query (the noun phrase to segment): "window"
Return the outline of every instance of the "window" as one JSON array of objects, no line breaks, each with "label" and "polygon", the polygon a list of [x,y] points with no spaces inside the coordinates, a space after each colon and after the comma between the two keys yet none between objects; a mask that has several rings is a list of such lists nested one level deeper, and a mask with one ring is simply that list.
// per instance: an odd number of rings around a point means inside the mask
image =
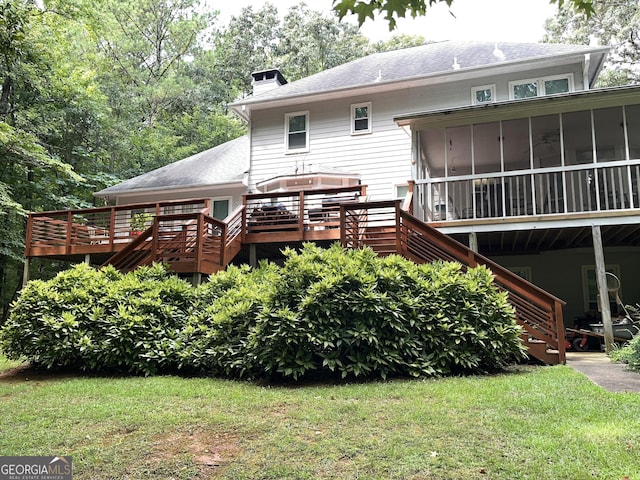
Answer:
[{"label": "window", "polygon": [[351,104],[351,135],[371,133],[372,130],[371,125],[371,102],[367,102],[367,103]]},{"label": "window", "polygon": [[405,199],[409,191],[409,186],[406,184],[402,184],[398,185],[395,185],[395,198],[398,199]]},{"label": "window", "polygon": [[486,85],[482,86],[472,87],[472,104],[490,103],[495,101],[495,85]]},{"label": "window", "polygon": [[299,112],[289,113],[285,115],[285,135],[286,153],[290,153],[307,152],[309,149],[309,111],[305,112]]},{"label": "window", "polygon": [[228,216],[229,212],[230,200],[225,198],[226,199],[213,199],[212,204],[212,216],[220,220],[224,220]]},{"label": "window", "polygon": [[510,94],[510,99],[519,99],[570,92],[573,90],[573,74],[564,75],[522,80],[509,82]]},{"label": "window", "polygon": [[[596,267],[592,265],[582,265],[582,275],[583,289],[585,312],[591,311],[594,312],[598,312],[600,308],[598,301],[599,295],[596,274]],[[618,308],[614,296],[610,295],[609,296],[610,311],[612,315],[616,315],[618,312]],[[619,265],[606,265],[605,270],[620,278],[620,269]]]}]

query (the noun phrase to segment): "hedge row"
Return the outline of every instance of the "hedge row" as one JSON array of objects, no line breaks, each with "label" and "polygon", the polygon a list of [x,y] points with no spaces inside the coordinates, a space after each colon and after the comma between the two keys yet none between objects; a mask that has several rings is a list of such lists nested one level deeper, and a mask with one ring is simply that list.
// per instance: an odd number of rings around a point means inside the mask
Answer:
[{"label": "hedge row", "polygon": [[278,377],[298,378],[309,374],[333,374],[345,377],[431,376],[495,371],[524,356],[513,311],[505,294],[495,287],[491,273],[483,266],[465,271],[456,263],[415,264],[398,256],[379,257],[370,249],[346,250],[337,245],[325,250],[309,243],[299,252],[287,249],[283,266],[265,263],[254,269],[231,266],[195,289],[156,264],[124,275],[109,267],[96,270],[81,264],[48,281],[31,281],[13,306],[8,322],[0,332],[0,346],[9,358],[25,357],[48,368],[72,367],[95,372],[123,372],[148,375],[179,372],[237,378]]}]

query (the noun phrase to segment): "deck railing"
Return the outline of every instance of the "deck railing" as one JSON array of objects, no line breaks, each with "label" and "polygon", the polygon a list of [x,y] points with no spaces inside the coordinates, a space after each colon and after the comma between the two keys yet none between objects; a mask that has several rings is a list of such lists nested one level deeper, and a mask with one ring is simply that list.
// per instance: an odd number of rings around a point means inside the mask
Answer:
[{"label": "deck railing", "polygon": [[460,262],[465,268],[485,265],[492,271],[496,284],[503,290],[508,292],[510,302],[515,309],[517,318],[528,336],[546,344],[558,352],[559,362],[565,363],[565,347],[562,309],[564,302],[503,267],[426,224],[400,208],[400,200],[391,202],[368,202],[357,204],[346,204],[341,207],[341,220],[344,226],[341,241],[344,246],[355,248],[367,245],[382,254],[396,253],[420,263],[442,260]]},{"label": "deck railing", "polygon": [[107,263],[113,265],[120,270],[127,271],[142,265],[149,265],[155,262],[168,264],[173,271],[180,273],[197,273],[210,274],[224,268],[228,262],[225,261],[225,247],[236,250],[235,243],[228,241],[227,233],[228,225],[199,211],[194,213],[161,215],[154,217],[152,225],[132,242],[109,259]]},{"label": "deck railing", "polygon": [[241,249],[244,238],[244,219],[245,205],[241,205],[228,215],[222,223],[222,237],[225,242],[221,245],[222,249],[221,256],[221,263],[225,266],[232,260]]},{"label": "deck railing", "polygon": [[340,205],[345,203],[361,201],[366,196],[366,187],[362,185],[327,189],[304,190],[292,192],[278,192],[259,194],[248,194],[243,197],[244,209],[245,240],[249,243],[334,239],[339,240],[340,212]]},{"label": "deck railing", "polygon": [[464,219],[506,218],[530,215],[539,216],[557,214],[573,214],[607,212],[640,208],[640,160],[615,161],[558,167],[543,168],[482,174],[453,176],[416,181],[415,189],[422,204],[418,215],[428,221],[446,221]]},{"label": "deck railing", "polygon": [[191,200],[171,201],[64,211],[39,212],[30,214],[28,220],[25,256],[64,256],[115,252],[121,250],[138,238],[140,231],[132,229],[131,220],[135,214],[148,213],[149,217],[145,226],[150,228],[154,217],[178,213],[209,212],[209,199],[191,199]]}]

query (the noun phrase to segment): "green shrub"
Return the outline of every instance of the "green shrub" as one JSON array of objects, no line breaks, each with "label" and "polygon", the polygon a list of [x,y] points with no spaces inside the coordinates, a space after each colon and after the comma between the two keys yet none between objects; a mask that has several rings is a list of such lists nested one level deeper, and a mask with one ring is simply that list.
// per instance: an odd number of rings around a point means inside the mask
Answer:
[{"label": "green shrub", "polygon": [[252,270],[245,266],[241,267],[229,266],[226,271],[220,272],[198,288],[196,296],[196,307],[180,335],[179,366],[182,370],[213,375],[241,378],[259,374],[253,370],[253,363],[247,348],[249,334],[255,325],[255,319],[270,295],[271,286],[278,282],[277,266],[264,263],[258,269]]},{"label": "green shrub", "polygon": [[145,267],[124,275],[109,267],[97,271],[83,264],[61,273],[49,282],[31,281],[14,304],[8,322],[0,333],[0,345],[9,358],[25,357],[50,369],[67,366],[93,371],[116,371],[148,375],[173,371],[239,378],[272,377],[296,378],[315,374],[357,378],[444,375],[493,371],[524,355],[519,330],[505,293],[498,290],[489,271],[481,267],[464,271],[459,264],[442,262],[419,266],[399,256],[378,257],[371,249],[345,250],[337,244],[327,250],[307,243],[300,252],[286,249],[283,267],[265,263],[255,269],[231,266],[196,289],[169,273],[161,266]]},{"label": "green shrub", "polygon": [[629,369],[635,371],[640,372],[640,335],[636,335],[635,337],[623,346],[612,351],[610,355],[613,361],[627,364]]},{"label": "green shrub", "polygon": [[423,376],[494,370],[523,355],[519,327],[515,324],[513,308],[509,305],[505,294],[498,291],[488,270],[479,267],[463,273],[459,264],[441,263],[418,266],[398,256],[379,258],[370,249],[344,250],[336,245],[325,251],[313,245],[306,245],[299,254],[289,249],[270,303],[259,313],[256,327],[251,336],[250,348],[260,369],[268,374],[295,378],[312,372],[333,371],[345,377],[404,375]]},{"label": "green shrub", "polygon": [[29,283],[13,306],[9,319],[0,336],[1,348],[9,358],[25,356],[37,364],[50,368],[67,366],[90,371],[120,371],[135,374],[151,374],[176,368],[176,338],[188,317],[194,295],[192,286],[170,274],[160,265],[144,267],[123,276],[110,266],[97,271],[83,263],[57,275],[49,282],[33,281]]}]

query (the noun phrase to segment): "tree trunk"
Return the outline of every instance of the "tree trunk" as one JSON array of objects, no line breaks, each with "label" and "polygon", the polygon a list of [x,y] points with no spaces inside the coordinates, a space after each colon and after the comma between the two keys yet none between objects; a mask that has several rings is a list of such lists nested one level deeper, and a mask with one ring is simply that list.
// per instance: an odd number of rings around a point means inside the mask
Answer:
[{"label": "tree trunk", "polygon": [[13,81],[11,75],[7,74],[4,80],[2,85],[2,89],[0,95],[0,114],[6,122],[8,116],[10,112],[10,100]]}]

